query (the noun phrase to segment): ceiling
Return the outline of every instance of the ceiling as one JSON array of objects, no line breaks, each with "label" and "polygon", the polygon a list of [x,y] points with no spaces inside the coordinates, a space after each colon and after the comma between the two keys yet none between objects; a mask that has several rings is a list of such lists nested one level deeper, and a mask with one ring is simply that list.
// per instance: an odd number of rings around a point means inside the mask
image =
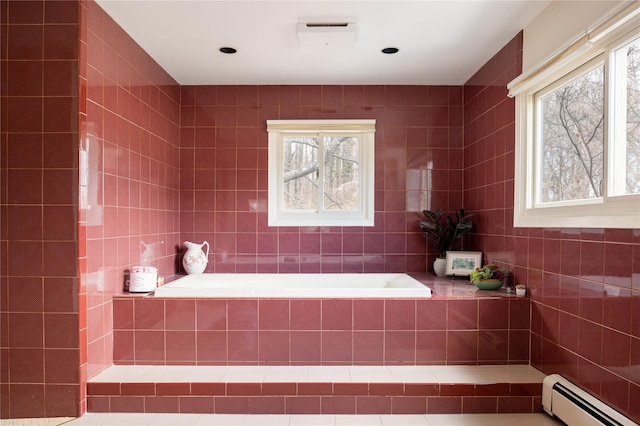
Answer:
[{"label": "ceiling", "polygon": [[[270,84],[371,84],[462,85],[546,6],[551,0],[339,1],[305,1],[129,0],[96,0],[106,12],[181,85]],[[299,23],[346,23],[355,23],[357,30],[355,46],[333,49],[300,47],[296,28]],[[219,48],[227,46],[237,49],[237,53],[230,55],[219,52]],[[391,55],[380,53],[385,47],[398,47],[400,52]]]}]

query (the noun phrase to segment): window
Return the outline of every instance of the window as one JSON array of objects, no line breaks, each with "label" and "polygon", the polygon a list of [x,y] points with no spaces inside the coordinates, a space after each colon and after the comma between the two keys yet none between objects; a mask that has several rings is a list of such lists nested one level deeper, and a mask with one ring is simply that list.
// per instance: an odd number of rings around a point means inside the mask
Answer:
[{"label": "window", "polygon": [[516,95],[516,159],[514,225],[518,227],[577,227],[640,228],[640,29],[638,21],[630,18],[640,13],[640,7],[627,9],[626,21],[610,22],[588,34],[557,59],[529,75],[520,77],[509,84],[510,96]]},{"label": "window", "polygon": [[270,120],[266,122],[269,135],[269,203],[268,220],[269,226],[373,226],[374,208],[374,142],[375,120]]}]

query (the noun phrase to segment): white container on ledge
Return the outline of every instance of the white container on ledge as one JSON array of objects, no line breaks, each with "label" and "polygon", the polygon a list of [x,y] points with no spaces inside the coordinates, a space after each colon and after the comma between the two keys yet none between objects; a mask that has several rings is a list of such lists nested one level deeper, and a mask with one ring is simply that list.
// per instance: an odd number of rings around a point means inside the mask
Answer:
[{"label": "white container on ledge", "polygon": [[[206,268],[208,262],[209,246],[207,240],[200,244],[185,241],[184,243],[187,248],[187,251],[183,257],[182,262],[184,268],[187,274],[202,274]],[[206,244],[206,254],[202,249]]]}]

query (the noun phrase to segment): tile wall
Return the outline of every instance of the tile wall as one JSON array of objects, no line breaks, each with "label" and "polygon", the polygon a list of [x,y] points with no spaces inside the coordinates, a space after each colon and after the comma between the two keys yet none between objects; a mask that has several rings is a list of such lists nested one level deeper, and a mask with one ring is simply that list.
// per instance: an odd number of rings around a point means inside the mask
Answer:
[{"label": "tile wall", "polygon": [[87,42],[81,45],[86,49],[86,87],[83,107],[86,111],[81,130],[81,158],[87,157],[81,172],[88,176],[83,182],[80,231],[86,257],[82,260],[81,291],[86,299],[87,375],[89,379],[113,363],[113,319],[112,296],[124,290],[125,272],[130,266],[144,264],[157,267],[160,274],[169,278],[175,274],[176,253],[179,245],[179,150],[180,86],[92,0],[82,4],[87,23],[81,32]]},{"label": "tile wall", "polygon": [[[424,208],[457,211],[462,205],[462,87],[430,86],[283,86],[183,86],[181,100],[180,173],[180,208],[181,240],[208,241],[212,248],[207,272],[425,272],[425,240],[417,229]],[[345,119],[376,118],[375,187],[375,227],[267,227],[267,142],[266,119]]]},{"label": "tile wall", "polygon": [[509,43],[464,85],[464,182],[465,209],[476,212],[477,232],[472,236],[473,244],[491,259],[503,262],[514,269],[516,283],[526,283],[533,298],[532,321],[531,363],[546,373],[561,373],[635,420],[640,421],[640,264],[640,230],[620,229],[555,229],[513,228],[514,128],[514,101],[506,97],[506,84],[521,72],[522,34]]},{"label": "tile wall", "polygon": [[1,141],[0,240],[0,417],[51,417],[76,415],[82,410],[79,402],[84,389],[80,384],[79,367],[84,355],[80,349],[78,331],[83,319],[78,302],[78,197],[78,174],[77,151],[78,141],[79,57],[78,34],[79,14],[77,1],[0,1],[0,93],[1,109],[0,134]]}]

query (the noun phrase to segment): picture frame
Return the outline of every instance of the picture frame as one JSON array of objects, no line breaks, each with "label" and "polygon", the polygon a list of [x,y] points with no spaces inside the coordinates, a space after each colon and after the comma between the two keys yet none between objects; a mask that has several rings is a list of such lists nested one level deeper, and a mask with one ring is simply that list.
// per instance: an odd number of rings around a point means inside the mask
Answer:
[{"label": "picture frame", "polygon": [[445,275],[462,276],[468,277],[473,270],[481,266],[482,256],[482,252],[476,251],[447,251],[446,256],[446,268]]}]

